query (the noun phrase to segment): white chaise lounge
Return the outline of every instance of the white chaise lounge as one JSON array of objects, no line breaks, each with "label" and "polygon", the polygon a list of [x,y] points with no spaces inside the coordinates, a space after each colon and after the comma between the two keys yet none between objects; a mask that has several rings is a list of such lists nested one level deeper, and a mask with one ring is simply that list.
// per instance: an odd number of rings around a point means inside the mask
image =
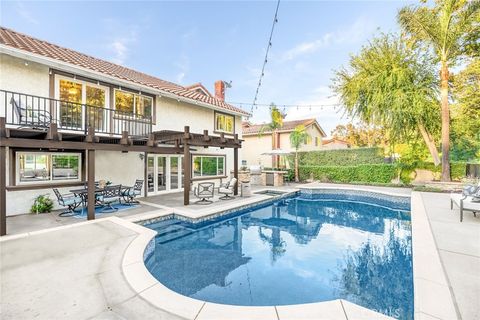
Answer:
[{"label": "white chaise lounge", "polygon": [[475,217],[476,217],[476,213],[480,213],[480,202],[478,198],[471,196],[467,196],[463,194],[454,194],[452,193],[450,197],[451,201],[451,208],[452,210],[454,204],[458,206],[460,210],[460,222],[464,221],[463,220],[463,212],[466,211],[472,211]]}]

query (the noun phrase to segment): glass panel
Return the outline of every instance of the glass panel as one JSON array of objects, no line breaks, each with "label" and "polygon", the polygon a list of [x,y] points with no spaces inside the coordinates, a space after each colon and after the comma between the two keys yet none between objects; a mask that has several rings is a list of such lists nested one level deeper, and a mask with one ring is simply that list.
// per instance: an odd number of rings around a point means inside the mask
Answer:
[{"label": "glass panel", "polygon": [[225,116],[225,131],[229,133],[233,133],[234,131],[234,118],[230,116]]},{"label": "glass panel", "polygon": [[217,175],[217,157],[202,157],[202,176],[213,176]]},{"label": "glass panel", "polygon": [[158,174],[157,183],[157,191],[167,190],[166,189],[166,178],[167,174],[166,172],[167,168],[166,163],[166,157],[158,157],[157,160],[157,170]]},{"label": "glass panel", "polygon": [[132,113],[133,115],[134,109],[134,94],[132,93],[125,92],[116,90],[115,93],[115,109],[126,113]]},{"label": "glass panel", "polygon": [[88,118],[89,123],[86,125],[93,125],[96,130],[104,131],[104,123],[105,115],[104,117],[105,110],[103,109],[105,106],[105,90],[96,87],[92,87],[87,85],[86,88],[86,104],[90,106],[98,107],[100,108],[96,108],[90,107],[88,108],[89,120]]},{"label": "glass panel", "polygon": [[53,180],[66,180],[79,179],[79,169],[80,155],[70,155],[64,154],[66,155],[52,155],[52,176]]},{"label": "glass panel", "polygon": [[146,118],[150,117],[152,115],[152,111],[153,99],[149,97],[141,96],[136,96],[136,113]]},{"label": "glass panel", "polygon": [[154,192],[154,182],[155,184],[154,177],[154,158],[152,157],[148,157],[147,162],[147,180],[148,192]]},{"label": "glass panel", "polygon": [[50,170],[49,155],[39,154],[21,154],[19,157],[19,172],[20,182],[50,181]]},{"label": "glass panel", "polygon": [[224,116],[221,114],[216,114],[216,130],[220,131],[224,131]]},{"label": "glass panel", "polygon": [[59,89],[60,90],[59,97],[61,101],[68,101],[60,103],[60,125],[63,127],[73,128],[71,129],[81,128],[82,124],[82,84],[71,81],[64,80],[60,80],[60,84]]},{"label": "glass panel", "polygon": [[180,158],[179,165],[181,169],[181,188],[185,187],[184,186],[184,167],[183,158],[185,157],[181,156]]},{"label": "glass panel", "polygon": [[217,174],[220,175],[224,175],[224,157],[218,157],[218,163]]},{"label": "glass panel", "polygon": [[203,157],[195,156],[193,158],[193,167],[194,177],[201,176],[201,158]]},{"label": "glass panel", "polygon": [[178,166],[179,162],[178,161],[178,157],[171,157],[170,160],[170,189],[178,189],[179,185],[179,175]]}]

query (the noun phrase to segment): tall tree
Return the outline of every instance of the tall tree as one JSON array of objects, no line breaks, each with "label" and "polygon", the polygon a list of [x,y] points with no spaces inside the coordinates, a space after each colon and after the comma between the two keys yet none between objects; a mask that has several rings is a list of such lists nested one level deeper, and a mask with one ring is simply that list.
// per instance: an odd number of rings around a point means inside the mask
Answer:
[{"label": "tall tree", "polygon": [[306,131],[305,126],[301,125],[298,125],[293,132],[291,132],[289,137],[291,146],[295,149],[295,162],[294,166],[295,176],[295,182],[299,182],[299,172],[298,155],[298,151],[303,144],[305,144],[309,136],[307,132]]},{"label": "tall tree", "polygon": [[437,97],[438,93],[434,69],[427,54],[422,53],[418,48],[410,48],[396,35],[381,34],[363,47],[359,54],[351,57],[348,68],[343,68],[336,72],[332,88],[337,93],[350,116],[355,117],[368,124],[378,125],[388,131],[390,139],[408,139],[412,133],[420,133],[436,164],[440,163],[438,152],[434,139],[434,134],[437,130],[440,117],[437,106],[438,102]]},{"label": "tall tree", "polygon": [[478,34],[480,26],[480,0],[436,0],[434,6],[430,6],[426,3],[420,6],[410,6],[401,9],[398,15],[398,20],[402,28],[410,37],[413,42],[423,42],[432,48],[440,65],[440,82],[442,130],[441,134],[442,148],[442,181],[450,181],[449,153],[450,149],[450,121],[449,98],[449,70],[467,50],[471,50],[471,45],[477,42],[471,37]]},{"label": "tall tree", "polygon": [[[266,124],[260,129],[259,136],[262,136],[264,132],[268,131],[272,131],[272,147],[276,148],[279,143],[277,140],[277,131],[283,127],[283,120],[285,116],[277,107],[273,102],[270,105],[270,119],[271,117],[270,123]],[[272,166],[276,167],[275,166],[279,161],[279,156],[272,156]]]}]

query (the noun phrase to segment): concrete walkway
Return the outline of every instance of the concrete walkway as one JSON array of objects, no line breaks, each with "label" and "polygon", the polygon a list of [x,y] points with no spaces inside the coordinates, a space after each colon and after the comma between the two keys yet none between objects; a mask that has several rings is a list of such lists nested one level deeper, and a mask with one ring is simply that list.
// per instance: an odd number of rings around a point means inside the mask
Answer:
[{"label": "concrete walkway", "polygon": [[121,264],[125,250],[132,240],[137,236],[136,232],[110,221],[102,220],[73,227],[0,242],[1,253],[0,280],[0,316],[1,320],[14,319],[129,319],[181,319],[176,316],[156,308],[138,296],[127,283],[121,270]]},{"label": "concrete walkway", "polygon": [[480,319],[480,217],[478,214],[476,219],[470,211],[465,213],[463,222],[459,222],[459,209],[454,207],[454,210],[450,210],[450,205],[449,194],[433,193],[422,192],[421,196],[423,200],[439,254],[450,285],[452,294],[456,303],[457,312],[462,320]]}]

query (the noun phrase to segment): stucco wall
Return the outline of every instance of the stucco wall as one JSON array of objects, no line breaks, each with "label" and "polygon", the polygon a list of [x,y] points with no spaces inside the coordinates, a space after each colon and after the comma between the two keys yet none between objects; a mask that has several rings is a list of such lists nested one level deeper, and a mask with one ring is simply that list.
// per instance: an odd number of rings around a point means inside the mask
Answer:
[{"label": "stucco wall", "polygon": [[[209,134],[214,134],[214,110],[164,97],[156,96],[156,123],[152,130],[178,130],[183,131],[185,125],[189,125],[191,133],[203,133],[204,128],[209,130]],[[36,63],[30,61],[26,64],[24,59],[20,59],[0,53],[0,88],[7,90],[45,97],[49,97],[49,66]],[[143,162],[140,158],[138,153],[133,152],[127,153],[96,151],[96,180],[103,179],[123,184],[132,185],[137,178],[143,179],[144,167]],[[43,194],[50,194],[52,199],[55,199],[52,189],[46,185],[45,189],[14,191],[7,191],[7,215],[27,213],[36,196]],[[226,176],[233,170],[233,149],[210,148],[206,149],[200,147],[193,153],[226,154]],[[240,116],[235,116],[235,132],[239,134],[239,138],[242,137]],[[63,194],[76,187],[67,187],[59,189]],[[243,150],[239,149],[239,166],[241,163]],[[0,112],[4,111],[5,106],[1,105]],[[0,99],[0,104],[5,100]]]},{"label": "stucco wall", "polygon": [[244,141],[242,149],[242,155],[241,159],[247,161],[247,166],[256,165],[260,164],[265,167],[272,167],[272,157],[267,155],[262,155],[262,153],[268,152],[272,150],[272,138],[270,134],[265,134],[260,136],[258,135],[251,135],[243,137]]}]

